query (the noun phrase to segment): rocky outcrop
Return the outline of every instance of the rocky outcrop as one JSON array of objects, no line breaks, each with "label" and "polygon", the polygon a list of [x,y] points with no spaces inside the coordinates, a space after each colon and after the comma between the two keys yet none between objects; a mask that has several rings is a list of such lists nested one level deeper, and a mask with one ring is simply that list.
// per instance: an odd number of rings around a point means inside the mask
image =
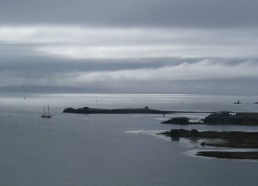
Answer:
[{"label": "rocky outcrop", "polygon": [[171,129],[173,130],[166,132],[160,134],[162,134],[170,137],[174,139],[175,138],[187,138],[192,139],[190,138],[209,139],[220,139],[219,143],[215,140],[214,142],[205,142],[205,141],[200,144],[203,146],[226,147],[235,148],[258,148],[258,132],[252,132],[232,131],[222,131],[224,132],[218,131],[203,131],[201,132],[195,129],[191,130],[179,129]]},{"label": "rocky outcrop", "polygon": [[184,117],[178,117],[172,118],[168,120],[161,122],[164,124],[177,124],[181,125],[198,124],[217,125],[254,125],[254,126],[258,125],[258,113],[246,113],[240,112],[236,113],[228,112],[223,111],[225,112],[216,112],[211,114],[203,119],[199,122],[189,122],[190,118]]},{"label": "rocky outcrop", "polygon": [[210,157],[214,158],[227,159],[242,159],[257,160],[258,158],[258,152],[256,151],[249,151],[245,152],[241,151],[201,151],[196,154],[198,156]]},{"label": "rocky outcrop", "polygon": [[187,125],[192,124],[189,120],[189,118],[185,117],[175,117],[177,118],[172,118],[168,120],[161,122],[164,124],[174,124]]},{"label": "rocky outcrop", "polygon": [[210,114],[210,115],[206,117],[203,121],[204,124],[220,124],[238,125],[258,125],[258,113],[237,113],[233,114],[229,112],[218,112],[216,113]]},{"label": "rocky outcrop", "polygon": [[232,159],[258,159],[258,132],[253,132],[231,131],[224,132],[216,131],[203,131],[201,132],[195,129],[191,130],[177,129],[171,129],[173,130],[162,133],[161,134],[171,137],[171,140],[175,141],[179,141],[180,138],[187,138],[195,142],[200,141],[197,139],[202,139],[203,142],[199,145],[208,146],[228,148],[244,148],[249,149],[246,151],[201,151],[196,153],[197,156],[211,157],[215,158]]},{"label": "rocky outcrop", "polygon": [[163,114],[174,113],[171,111],[166,111],[151,109],[147,106],[143,108],[131,108],[113,109],[105,109],[95,108],[85,107],[76,109],[72,108],[68,108],[64,109],[63,113],[69,113],[86,114]]}]

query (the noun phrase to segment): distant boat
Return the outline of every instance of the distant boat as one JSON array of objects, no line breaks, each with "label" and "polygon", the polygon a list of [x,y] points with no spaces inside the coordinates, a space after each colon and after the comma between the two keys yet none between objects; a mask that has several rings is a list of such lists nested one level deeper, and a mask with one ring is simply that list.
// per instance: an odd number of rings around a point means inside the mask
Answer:
[{"label": "distant boat", "polygon": [[49,105],[48,104],[47,110],[47,112],[44,106],[44,110],[42,114],[41,113],[41,118],[50,118],[54,115],[50,115],[49,109]]},{"label": "distant boat", "polygon": [[238,101],[233,104],[241,104],[241,103],[238,99]]}]

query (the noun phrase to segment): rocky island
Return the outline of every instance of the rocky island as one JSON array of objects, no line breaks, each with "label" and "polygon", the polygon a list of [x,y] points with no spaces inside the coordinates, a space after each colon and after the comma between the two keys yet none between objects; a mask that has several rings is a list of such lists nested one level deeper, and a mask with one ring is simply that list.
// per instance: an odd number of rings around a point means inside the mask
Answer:
[{"label": "rocky island", "polygon": [[85,114],[164,114],[175,113],[172,111],[165,111],[161,110],[151,109],[147,106],[143,108],[131,108],[113,109],[107,109],[95,108],[85,107],[76,109],[72,108],[68,108],[64,109],[63,113],[68,113]]},{"label": "rocky island", "polygon": [[210,139],[222,139],[218,142],[213,142],[215,143],[209,142],[202,142],[201,145],[204,146],[222,147],[239,148],[258,148],[258,132],[253,132],[233,131],[222,131],[224,132],[218,131],[203,131],[201,132],[195,129],[191,130],[177,129],[171,129],[173,130],[166,132],[160,134],[162,134],[170,137],[177,138],[189,138]]},{"label": "rocky island", "polygon": [[232,125],[258,125],[258,113],[250,113],[238,112],[234,114],[233,114],[229,112],[217,112],[219,113],[215,113],[211,114],[204,119],[203,122],[203,123],[208,124],[215,124]]},{"label": "rocky island", "polygon": [[[224,132],[216,131],[205,131],[201,132],[197,130],[171,129],[173,130],[162,133],[159,133],[169,137],[173,140],[182,138],[195,139],[201,139],[205,140],[199,145],[206,146],[218,147],[237,148],[244,148],[253,149],[258,151],[258,132],[254,132],[232,131],[222,131]],[[202,151],[195,154],[199,156],[212,157],[220,158],[235,159],[258,159],[258,152],[254,151],[226,151]]]},{"label": "rocky island", "polygon": [[204,120],[202,120],[195,122],[190,121],[191,118],[185,117],[175,117],[168,120],[160,122],[163,124],[169,124],[184,125],[193,125],[200,124],[204,124],[203,121]]},{"label": "rocky island", "polygon": [[189,118],[185,117],[174,117],[176,118],[172,118],[168,120],[162,122],[160,123],[167,124],[177,124],[182,125],[197,124],[192,122],[191,121],[190,123]]},{"label": "rocky island", "polygon": [[252,113],[236,112],[238,113],[227,112],[223,111],[225,112],[216,112],[212,113],[203,119],[199,122],[190,122],[189,119],[191,118],[182,117],[178,117],[172,118],[166,121],[161,122],[164,124],[179,124],[183,125],[196,124],[218,125],[240,125],[257,126],[258,124],[258,113]]}]

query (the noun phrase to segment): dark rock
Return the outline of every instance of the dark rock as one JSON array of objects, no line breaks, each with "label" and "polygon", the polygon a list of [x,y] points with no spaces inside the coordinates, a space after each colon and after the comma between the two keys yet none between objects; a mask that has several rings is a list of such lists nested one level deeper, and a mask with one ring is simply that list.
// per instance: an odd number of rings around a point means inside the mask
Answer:
[{"label": "dark rock", "polygon": [[95,108],[85,107],[76,109],[72,108],[68,108],[64,109],[63,113],[70,113],[87,114],[162,114],[175,113],[172,111],[166,111],[151,109],[147,106],[143,108],[131,108],[113,109],[105,109]]},{"label": "dark rock", "polygon": [[164,124],[180,124],[183,125],[181,124],[185,125],[192,124],[189,122],[189,118],[185,117],[175,117],[177,118],[172,118],[166,121],[161,122]]},{"label": "dark rock", "polygon": [[182,135],[185,131],[184,129],[172,129],[170,132],[171,136],[176,137],[178,137]]},{"label": "dark rock", "polygon": [[253,159],[257,160],[258,158],[258,152],[256,151],[249,151],[245,152],[239,151],[234,151],[230,152],[224,151],[201,151],[196,154],[197,156],[210,157],[224,159]]},{"label": "dark rock", "polygon": [[232,131],[223,132],[217,131],[203,131],[201,132],[195,129],[191,130],[192,131],[181,129],[172,129],[171,131],[165,132],[161,134],[168,136],[172,138],[187,138],[192,139],[190,138],[209,139],[214,139],[212,143],[210,142],[202,142],[201,145],[204,146],[224,147],[237,148],[258,148],[258,132],[252,132]]},{"label": "dark rock", "polygon": [[207,124],[211,124],[226,125],[224,124],[231,125],[258,125],[258,113],[239,113],[233,114],[229,112],[216,112],[218,113],[213,113],[208,116],[204,119],[203,118],[203,123]]},{"label": "dark rock", "polygon": [[195,129],[192,129],[190,132],[195,135],[198,135],[199,133],[199,131]]},{"label": "dark rock", "polygon": [[65,108],[63,112],[67,112],[70,113],[68,112],[72,113],[76,110],[72,108],[66,108],[66,110]]}]

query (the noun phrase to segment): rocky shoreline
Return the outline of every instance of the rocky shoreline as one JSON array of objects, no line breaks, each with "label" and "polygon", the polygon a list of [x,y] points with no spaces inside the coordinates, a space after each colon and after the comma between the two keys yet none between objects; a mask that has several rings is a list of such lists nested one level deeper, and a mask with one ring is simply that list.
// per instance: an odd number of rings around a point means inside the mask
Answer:
[{"label": "rocky shoreline", "polygon": [[[209,115],[197,122],[190,122],[191,118],[183,117],[175,117],[161,123],[167,124],[188,125],[198,124],[215,125],[239,125],[258,126],[258,113],[246,113],[240,112],[236,113],[230,112],[201,112],[179,111],[167,111],[163,110],[151,109],[147,106],[143,108],[132,108],[110,109],[95,108],[85,107],[76,109],[72,108],[68,108],[64,109],[63,113],[88,114],[160,114],[165,116],[165,114],[190,113],[209,113]],[[229,131],[228,132],[224,131],[223,132],[215,131],[204,131],[202,132],[195,129],[191,130],[177,129],[173,129],[169,131],[160,134],[170,137],[173,140],[178,140],[181,138],[187,138],[191,140],[202,139],[201,146],[205,147],[209,146],[214,147],[235,148],[250,149],[258,150],[258,132]],[[254,151],[243,152],[229,151],[200,151],[195,155],[200,156],[233,159],[258,159],[258,152]]]},{"label": "rocky shoreline", "polygon": [[[169,137],[173,140],[178,140],[181,138],[187,138],[192,140],[195,139],[202,139],[205,141],[201,143],[199,144],[205,147],[205,146],[233,148],[253,149],[258,150],[258,132],[254,132],[232,131],[222,131],[224,132],[216,131],[203,131],[201,132],[195,129],[191,130],[177,129],[171,129],[173,130],[169,131],[159,134],[165,135]],[[254,151],[238,152],[230,151],[224,152],[226,151],[202,151],[195,154],[199,156],[212,157],[220,158],[235,159],[250,159],[249,157],[253,157],[251,159],[258,159],[258,152],[254,153]],[[211,140],[209,139],[213,139],[213,141]]]},{"label": "rocky shoreline", "polygon": [[189,122],[190,118],[182,117],[178,117],[172,118],[166,121],[161,122],[164,124],[179,124],[183,125],[196,124],[218,125],[240,125],[257,126],[258,124],[258,113],[249,113],[239,112],[235,113],[229,112],[215,112],[213,113],[212,113],[203,119],[199,122]]},{"label": "rocky shoreline", "polygon": [[212,142],[204,142],[200,144],[203,146],[226,147],[235,148],[258,148],[258,132],[253,132],[233,131],[203,131],[201,132],[195,129],[190,130],[180,129],[171,129],[173,130],[167,132],[161,133],[161,134],[174,138],[189,138],[210,139],[221,139],[222,141],[218,143],[219,142],[210,143]]},{"label": "rocky shoreline", "polygon": [[258,158],[258,151],[249,151],[245,152],[239,151],[201,151],[196,154],[198,156],[207,157],[216,158],[231,159],[235,159],[246,160],[244,159],[253,160],[257,160]]}]

